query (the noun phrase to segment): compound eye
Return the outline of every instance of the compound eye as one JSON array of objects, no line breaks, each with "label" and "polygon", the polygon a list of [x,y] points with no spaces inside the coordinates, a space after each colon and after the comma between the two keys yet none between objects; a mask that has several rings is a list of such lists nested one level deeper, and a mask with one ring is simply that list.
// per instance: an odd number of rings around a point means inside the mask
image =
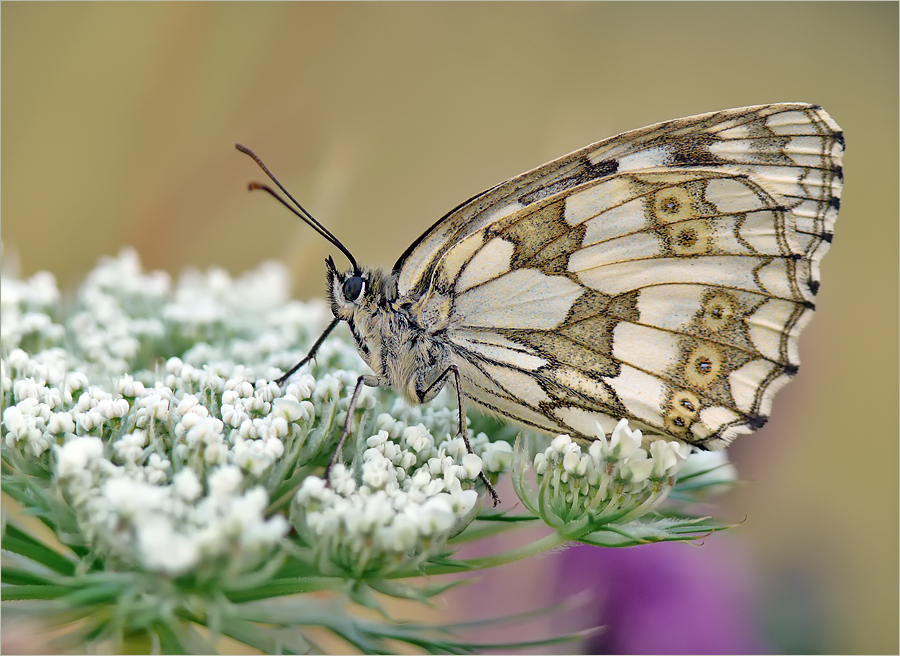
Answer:
[{"label": "compound eye", "polygon": [[351,301],[356,301],[362,291],[363,283],[362,277],[358,275],[354,275],[346,280],[343,285],[343,294],[346,300]]}]

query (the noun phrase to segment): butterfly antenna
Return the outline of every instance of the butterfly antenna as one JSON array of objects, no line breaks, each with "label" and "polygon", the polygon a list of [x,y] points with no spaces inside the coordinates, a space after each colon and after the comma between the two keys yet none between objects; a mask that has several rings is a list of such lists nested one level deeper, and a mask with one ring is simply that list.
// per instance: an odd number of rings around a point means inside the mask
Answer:
[{"label": "butterfly antenna", "polygon": [[358,273],[360,269],[355,259],[348,249],[326,228],[311,215],[287,190],[269,170],[260,158],[250,149],[240,144],[235,144],[236,149],[252,158],[257,164],[298,209],[293,208],[271,188],[266,185],[253,182],[248,185],[249,190],[262,190],[267,192],[341,251],[349,260],[354,271]]}]

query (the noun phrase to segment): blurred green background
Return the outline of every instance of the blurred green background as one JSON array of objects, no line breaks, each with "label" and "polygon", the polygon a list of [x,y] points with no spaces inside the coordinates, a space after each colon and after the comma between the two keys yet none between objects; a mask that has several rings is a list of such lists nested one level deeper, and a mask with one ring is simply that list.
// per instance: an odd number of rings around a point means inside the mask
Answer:
[{"label": "blurred green background", "polygon": [[[324,285],[323,257],[335,250],[264,195],[246,193],[246,182],[263,178],[254,164],[232,147],[238,141],[255,149],[287,187],[365,263],[390,265],[412,240],[448,209],[489,186],[594,141],[658,121],[732,107],[788,100],[822,104],[846,132],[844,201],[832,250],[824,261],[817,315],[801,339],[802,372],[776,401],[773,420],[757,435],[739,440],[732,453],[746,484],[723,500],[720,514],[742,524],[730,533],[760,587],[760,627],[775,651],[898,652],[898,5],[894,3],[325,3],[2,3],[2,233],[4,266],[17,260],[22,275],[47,268],[69,289],[105,254],[136,246],[146,267],[176,272],[188,265],[220,265],[236,274],[272,257],[290,263],[299,297],[321,296]],[[523,590],[540,590],[549,575],[535,560],[519,582]]]}]

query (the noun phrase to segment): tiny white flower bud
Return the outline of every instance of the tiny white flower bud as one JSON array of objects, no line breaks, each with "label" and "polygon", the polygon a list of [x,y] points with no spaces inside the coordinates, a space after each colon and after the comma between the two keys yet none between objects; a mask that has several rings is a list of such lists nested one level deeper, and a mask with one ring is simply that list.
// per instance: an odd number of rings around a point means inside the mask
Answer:
[{"label": "tiny white flower bud", "polygon": [[[296,500],[300,505],[305,506],[311,501],[319,503],[328,503],[334,495],[334,491],[326,485],[326,481],[315,476],[308,476],[304,480],[296,494]],[[331,476],[339,475],[337,470],[344,467],[340,462],[332,467]]]},{"label": "tiny white flower bud", "polygon": [[379,433],[368,438],[367,437],[366,443],[370,448],[377,449],[381,452],[383,446],[387,442],[389,438],[389,434],[385,431],[379,431]]},{"label": "tiny white flower bud", "polygon": [[126,462],[135,462],[143,453],[143,448],[146,443],[146,433],[142,430],[136,430],[133,432],[125,435],[119,438],[113,445],[116,455],[122,460]]},{"label": "tiny white flower bud", "polygon": [[416,523],[414,519],[405,514],[401,513],[391,522],[390,526],[380,528],[378,532],[379,540],[384,548],[398,552],[407,552],[412,551],[415,547],[419,537]]},{"label": "tiny white flower bud", "polygon": [[511,466],[513,455],[513,448],[511,444],[507,442],[498,440],[485,446],[482,452],[483,463],[483,467],[485,471],[497,473],[507,471]]},{"label": "tiny white flower bud", "polygon": [[401,424],[395,417],[388,413],[381,413],[376,418],[374,424],[375,431],[386,431],[391,437],[395,437],[399,432],[397,429]]},{"label": "tiny white flower bud", "polygon": [[84,389],[88,384],[88,377],[82,372],[69,372],[64,383],[64,399],[68,402],[70,402],[80,390]]},{"label": "tiny white flower bud", "polygon": [[284,453],[284,445],[282,441],[276,437],[273,437],[266,440],[265,445],[266,450],[273,460],[280,458]]},{"label": "tiny white flower bud", "polygon": [[225,465],[214,470],[208,477],[209,496],[218,499],[224,499],[234,494],[238,489],[243,480],[243,477],[239,468],[231,465]]},{"label": "tiny white flower bud", "polygon": [[580,450],[577,451],[573,450],[566,453],[563,458],[563,468],[568,474],[576,476],[583,476],[587,468],[588,459],[582,456]]},{"label": "tiny white flower bud", "polygon": [[172,357],[167,360],[166,365],[166,372],[170,374],[179,375],[182,368],[183,368],[184,364],[181,359],[176,357]]},{"label": "tiny white flower bud", "polygon": [[426,497],[431,497],[445,490],[445,486],[443,478],[435,478],[421,488]]},{"label": "tiny white flower bud", "polygon": [[390,441],[386,441],[382,446],[384,457],[391,461],[393,464],[397,464],[401,453],[399,447],[395,443]]},{"label": "tiny white flower bud", "polygon": [[418,425],[406,428],[403,432],[403,439],[406,445],[410,447],[415,453],[420,453],[434,446],[433,440],[426,427],[419,423]]},{"label": "tiny white flower bud", "polygon": [[249,416],[242,410],[244,409],[228,404],[223,404],[221,408],[222,419],[225,424],[233,428],[239,428],[245,421],[249,420]]},{"label": "tiny white flower bud", "polygon": [[277,384],[271,381],[261,379],[256,381],[255,388],[255,396],[262,401],[267,402],[271,402],[275,399],[281,396],[281,390]]},{"label": "tiny white flower bud", "polygon": [[393,467],[389,460],[382,456],[372,458],[363,464],[362,475],[362,480],[364,484],[373,489],[379,489],[386,485],[393,472]]},{"label": "tiny white flower bud", "polygon": [[448,532],[456,522],[456,517],[449,494],[442,493],[427,499],[421,507],[422,513],[417,517],[419,524],[419,529],[423,535],[433,535]]},{"label": "tiny white flower bud", "polygon": [[414,475],[410,479],[410,485],[414,488],[421,488],[428,484],[433,479],[428,469],[423,467],[416,471]]},{"label": "tiny white flower bud", "polygon": [[482,459],[476,454],[467,453],[462,459],[462,465],[467,479],[477,479],[482,470]]},{"label": "tiny white flower bud", "polygon": [[560,454],[564,453],[572,443],[571,437],[568,435],[559,435],[552,440],[550,445],[553,450]]},{"label": "tiny white flower bud", "polygon": [[405,470],[408,470],[412,468],[416,465],[417,461],[416,455],[409,451],[401,451],[399,461],[395,464]]},{"label": "tiny white flower bud", "polygon": [[135,381],[132,376],[126,374],[123,378],[119,379],[116,384],[116,389],[117,393],[124,397],[128,397],[133,398],[141,396],[144,392],[144,385],[139,381]]},{"label": "tiny white flower bud", "polygon": [[77,437],[62,445],[57,451],[57,473],[64,478],[78,473],[86,469],[94,462],[103,457],[103,443],[101,439],[93,436],[87,437]]},{"label": "tiny white flower bud", "polygon": [[33,378],[28,378],[26,379],[21,379],[16,381],[13,386],[15,400],[19,402],[27,398],[32,398],[36,400],[40,399],[42,386],[38,385]]},{"label": "tiny white flower bud", "polygon": [[609,445],[612,458],[625,459],[640,448],[642,443],[642,434],[640,430],[631,430],[626,419],[622,418],[617,424],[610,438]]},{"label": "tiny white flower bud", "polygon": [[288,436],[290,429],[287,421],[284,417],[273,416],[270,421],[271,427],[275,437],[282,439]]},{"label": "tiny white flower bud", "polygon": [[442,475],[443,470],[443,466],[442,459],[437,457],[432,457],[427,462],[428,471],[433,477]]},{"label": "tiny white flower bud", "polygon": [[345,496],[350,496],[356,489],[356,483],[352,476],[351,472],[343,464],[339,463],[332,467],[329,475],[329,479],[333,490],[338,494]]},{"label": "tiny white flower bud", "polygon": [[182,415],[186,415],[199,404],[199,400],[194,394],[185,394],[181,401],[180,401],[176,407],[176,412]]},{"label": "tiny white flower bud", "polygon": [[657,440],[650,444],[650,453],[654,463],[653,472],[653,477],[660,478],[673,475],[686,459],[689,452],[689,447],[683,443],[671,441]]},{"label": "tiny white flower bud", "polygon": [[106,422],[106,420],[102,413],[96,409],[90,409],[89,411],[75,414],[76,423],[80,425],[85,433],[89,433]]},{"label": "tiny white flower bud", "polygon": [[304,374],[291,381],[287,386],[285,390],[287,395],[291,395],[300,400],[305,400],[310,398],[315,387],[315,380],[310,374]]},{"label": "tiny white flower bud", "polygon": [[130,409],[130,403],[125,399],[117,399],[112,401],[110,412],[110,417],[120,418],[127,415]]},{"label": "tiny white flower bud", "polygon": [[652,473],[654,465],[654,460],[645,458],[643,459],[637,459],[629,458],[626,462],[623,468],[628,470],[628,480],[631,485],[636,485],[646,480]]},{"label": "tiny white flower bud", "polygon": [[299,400],[294,395],[288,395],[283,397],[277,398],[272,403],[275,415],[289,422],[294,422],[303,418],[304,414],[304,409]]},{"label": "tiny white flower bud", "polygon": [[4,424],[10,433],[16,434],[25,427],[26,421],[22,411],[16,406],[9,406],[4,410],[3,417]]}]

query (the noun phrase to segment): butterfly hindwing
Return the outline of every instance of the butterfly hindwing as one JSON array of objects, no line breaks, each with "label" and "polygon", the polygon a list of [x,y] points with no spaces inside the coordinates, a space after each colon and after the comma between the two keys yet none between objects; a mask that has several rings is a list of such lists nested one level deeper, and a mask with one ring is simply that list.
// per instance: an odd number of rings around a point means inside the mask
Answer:
[{"label": "butterfly hindwing", "polygon": [[765,424],[775,392],[798,371],[797,339],[812,312],[820,259],[828,247],[839,204],[843,137],[826,113],[814,106],[795,104],[743,108],[668,122],[602,141],[500,185],[472,199],[439,222],[400,259],[399,291],[418,289],[414,314],[434,326],[437,316],[459,364],[464,393],[479,405],[520,423],[550,432],[592,437],[596,422],[608,430],[623,416],[649,431],[714,449]]}]

